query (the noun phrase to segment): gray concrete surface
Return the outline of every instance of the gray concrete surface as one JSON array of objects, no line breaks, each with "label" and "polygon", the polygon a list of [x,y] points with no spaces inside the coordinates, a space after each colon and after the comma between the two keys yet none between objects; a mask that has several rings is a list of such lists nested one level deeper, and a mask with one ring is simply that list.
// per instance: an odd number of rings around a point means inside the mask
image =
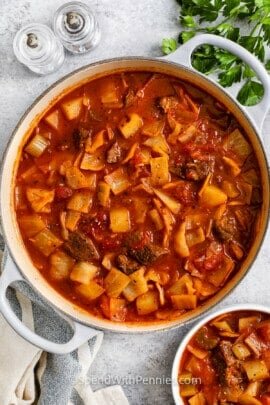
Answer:
[{"label": "gray concrete surface", "polygon": [[[102,30],[102,39],[99,47],[91,53],[81,56],[67,55],[65,63],[59,71],[47,77],[35,76],[16,61],[12,51],[12,40],[16,31],[23,25],[32,21],[50,24],[55,9],[64,2],[60,0],[0,0],[0,153],[2,153],[14,127],[23,112],[46,87],[67,73],[90,62],[110,57],[126,55],[160,56],[160,41],[165,36],[176,35],[179,29],[177,5],[174,0],[86,0],[96,12]],[[92,374],[100,381],[93,381],[92,388],[97,389],[107,384],[121,383],[132,405],[173,404],[170,385],[162,384],[134,383],[133,378],[169,377],[174,354],[181,339],[189,327],[183,327],[176,330],[160,333],[132,336],[106,333],[103,345],[92,368]],[[230,296],[225,299],[219,307],[235,303],[260,303],[270,305],[269,285],[270,281],[269,234],[258,258],[249,274]],[[264,134],[268,157],[270,153],[269,130],[270,114],[264,125]],[[128,377],[131,381],[124,381]]]}]

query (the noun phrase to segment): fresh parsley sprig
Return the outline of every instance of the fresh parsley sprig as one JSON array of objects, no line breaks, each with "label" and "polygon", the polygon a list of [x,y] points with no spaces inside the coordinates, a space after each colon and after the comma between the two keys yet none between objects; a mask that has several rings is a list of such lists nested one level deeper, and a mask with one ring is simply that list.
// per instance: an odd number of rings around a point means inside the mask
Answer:
[{"label": "fresh parsley sprig", "polygon": [[[270,0],[177,0],[180,6],[180,22],[183,29],[179,34],[178,38],[178,42],[173,38],[165,38],[162,42],[162,49],[164,54],[168,54],[176,50],[177,46],[185,43],[197,34],[202,32],[214,34],[222,36],[238,43],[258,57],[261,62],[265,63],[265,67],[270,71],[270,60],[265,61],[265,49],[270,43]],[[250,67],[234,55],[225,50],[219,49],[209,45],[204,45],[198,49],[193,53],[192,60],[193,67],[205,74],[217,73],[219,82],[224,87],[228,87],[237,82],[245,79],[245,83],[239,92],[237,98],[241,104],[249,106],[257,104],[263,96],[263,87]],[[243,34],[243,30],[238,25],[240,20],[244,20],[249,28],[249,34]]]}]

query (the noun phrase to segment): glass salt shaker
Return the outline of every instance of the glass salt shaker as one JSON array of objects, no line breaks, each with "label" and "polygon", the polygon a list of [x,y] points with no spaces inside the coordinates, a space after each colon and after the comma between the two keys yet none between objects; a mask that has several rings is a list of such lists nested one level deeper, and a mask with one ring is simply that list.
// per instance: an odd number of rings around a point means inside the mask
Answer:
[{"label": "glass salt shaker", "polygon": [[100,37],[100,31],[98,23],[90,8],[84,3],[77,1],[67,3],[62,6],[55,12],[53,25],[55,33],[59,38],[65,48],[75,54],[84,53],[91,50],[99,43]]},{"label": "glass salt shaker", "polygon": [[61,43],[50,28],[42,24],[33,23],[23,27],[23,28],[16,33],[13,43],[13,48],[15,55],[20,62],[26,66],[32,71],[40,75],[45,75],[54,72],[63,64],[65,57],[64,49]]}]

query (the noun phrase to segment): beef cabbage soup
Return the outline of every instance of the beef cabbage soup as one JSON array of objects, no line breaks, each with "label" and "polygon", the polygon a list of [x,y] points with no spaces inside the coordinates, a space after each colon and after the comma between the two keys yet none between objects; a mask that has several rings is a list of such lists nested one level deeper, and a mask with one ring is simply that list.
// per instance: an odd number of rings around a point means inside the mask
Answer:
[{"label": "beef cabbage soup", "polygon": [[174,77],[148,72],[124,72],[92,80],[62,97],[50,109],[38,122],[23,147],[16,176],[15,201],[17,218],[23,241],[34,265],[57,291],[68,299],[96,316],[118,322],[168,321],[200,306],[219,291],[239,270],[252,245],[256,218],[261,210],[261,178],[258,164],[250,143],[244,132],[232,115],[221,103],[205,92]]}]

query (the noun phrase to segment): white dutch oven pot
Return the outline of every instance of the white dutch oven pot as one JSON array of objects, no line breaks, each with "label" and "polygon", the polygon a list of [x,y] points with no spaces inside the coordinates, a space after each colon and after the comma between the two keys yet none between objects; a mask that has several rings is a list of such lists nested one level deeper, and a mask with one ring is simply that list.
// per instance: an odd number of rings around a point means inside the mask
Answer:
[{"label": "white dutch oven pot", "polygon": [[[93,337],[99,329],[121,332],[147,332],[167,329],[178,326],[200,315],[218,302],[234,288],[247,272],[254,260],[260,248],[268,222],[269,194],[269,181],[266,158],[261,140],[260,130],[270,102],[270,83],[267,72],[257,58],[240,46],[228,40],[212,35],[200,35],[192,39],[167,58],[159,59],[148,59],[133,57],[113,59],[92,64],[75,71],[57,82],[41,95],[28,110],[18,124],[11,138],[5,153],[2,169],[1,186],[1,212],[3,232],[8,251],[8,255],[0,281],[0,310],[7,321],[20,335],[33,344],[49,352],[60,353],[70,352],[80,345],[90,335],[92,329]],[[66,299],[53,289],[34,266],[23,244],[16,220],[14,208],[14,183],[18,162],[22,147],[30,133],[33,126],[62,95],[90,80],[110,74],[123,71],[137,71],[158,72],[171,75],[196,85],[216,98],[228,108],[239,122],[248,136],[257,156],[261,171],[263,190],[263,203],[261,215],[258,220],[255,238],[249,253],[237,274],[227,283],[225,287],[203,305],[175,320],[151,323],[115,323],[111,321],[95,317]],[[252,67],[264,86],[264,97],[258,106],[246,108],[242,107],[235,101],[235,97],[218,85],[212,80],[194,70],[191,66],[191,57],[193,50],[203,44],[210,44],[218,46],[232,52]],[[73,326],[74,336],[68,343],[62,344],[53,343],[39,336],[22,324],[12,311],[6,297],[6,291],[9,285],[18,280],[25,280],[58,311],[69,319]]]},{"label": "white dutch oven pot", "polygon": [[264,313],[270,315],[270,308],[262,305],[252,304],[238,304],[228,307],[226,307],[220,310],[212,312],[211,314],[204,318],[193,327],[191,329],[185,336],[181,342],[176,353],[173,364],[171,378],[172,383],[171,384],[173,396],[176,405],[184,405],[184,402],[180,396],[179,386],[178,381],[179,367],[181,363],[182,357],[187,346],[189,342],[199,329],[207,323],[219,316],[228,313],[242,311],[256,311]]}]

